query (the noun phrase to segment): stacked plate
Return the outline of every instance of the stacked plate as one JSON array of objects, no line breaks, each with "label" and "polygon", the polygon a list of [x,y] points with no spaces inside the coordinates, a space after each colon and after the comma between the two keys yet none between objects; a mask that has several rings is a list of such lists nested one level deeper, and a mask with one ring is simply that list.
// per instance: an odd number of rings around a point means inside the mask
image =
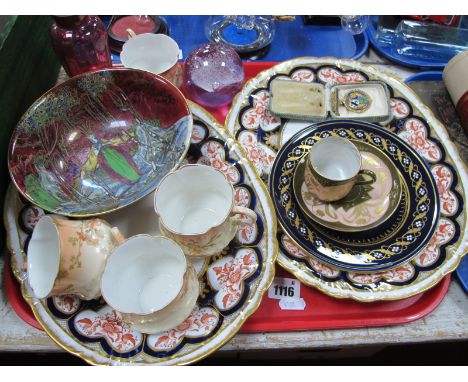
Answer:
[{"label": "stacked plate", "polygon": [[[298,247],[323,262],[342,270],[360,272],[372,272],[381,271],[404,264],[416,256],[428,243],[436,228],[439,215],[439,203],[436,183],[428,167],[420,156],[407,144],[396,135],[373,124],[350,120],[322,122],[304,129],[290,139],[279,151],[273,164],[269,179],[269,187],[279,222],[284,231]],[[362,154],[363,169],[373,171],[377,179],[373,184],[355,185],[346,197],[335,202],[323,202],[313,197],[304,180],[309,168],[306,164],[307,157],[312,147],[320,140],[332,136],[352,141]],[[334,153],[330,153],[329,162],[333,161]]]}]

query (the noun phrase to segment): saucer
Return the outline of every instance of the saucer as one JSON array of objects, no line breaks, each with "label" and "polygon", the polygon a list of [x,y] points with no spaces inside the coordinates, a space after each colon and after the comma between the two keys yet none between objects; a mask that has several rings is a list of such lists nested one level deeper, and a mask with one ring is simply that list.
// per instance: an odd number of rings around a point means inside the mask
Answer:
[{"label": "saucer", "polygon": [[400,203],[402,191],[400,175],[392,161],[379,149],[365,142],[352,140],[361,153],[362,159],[362,168],[373,171],[377,178],[376,182],[370,185],[355,185],[347,196],[339,201],[331,202],[324,202],[314,197],[305,184],[304,179],[310,171],[305,160],[298,163],[294,176],[293,185],[295,195],[300,209],[313,221],[327,228],[344,232],[358,232],[375,228],[379,226],[386,221],[393,215]]},{"label": "saucer", "polygon": [[158,315],[155,321],[150,322],[132,323],[127,323],[128,326],[142,333],[153,334],[170,330],[179,326],[189,317],[196,304],[200,290],[198,278],[195,270],[191,265],[187,269],[187,280],[184,293],[165,308]]},{"label": "saucer", "polygon": [[[374,124],[358,121],[344,120],[336,121],[332,120],[316,124],[297,133],[280,150],[273,164],[269,179],[269,187],[279,224],[295,245],[310,256],[339,269],[358,272],[376,272],[392,268],[407,262],[420,253],[429,242],[437,227],[439,216],[439,195],[434,177],[423,159],[407,143],[390,131]],[[335,136],[365,143],[383,152],[396,168],[401,177],[401,201],[393,214],[382,223],[363,235],[360,230],[356,232],[346,232],[342,230],[330,230],[310,220],[301,209],[294,191],[294,176],[300,163],[305,160],[312,146],[319,140],[329,136]]]}]

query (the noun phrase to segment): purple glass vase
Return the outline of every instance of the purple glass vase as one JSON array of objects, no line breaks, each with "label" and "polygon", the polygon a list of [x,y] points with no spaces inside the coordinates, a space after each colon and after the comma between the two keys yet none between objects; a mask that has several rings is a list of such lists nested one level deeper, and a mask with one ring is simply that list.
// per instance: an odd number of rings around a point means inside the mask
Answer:
[{"label": "purple glass vase", "polygon": [[62,65],[67,73],[71,77],[86,72],[108,68],[112,66],[111,58],[108,41],[108,34],[101,20],[96,16],[53,16],[53,21],[50,27],[50,36],[52,45]]},{"label": "purple glass vase", "polygon": [[244,80],[244,71],[241,59],[234,49],[224,44],[218,43],[209,43],[197,47],[189,54],[185,62],[184,69],[184,90],[192,100],[206,107],[214,108],[223,106],[229,104],[235,95],[241,90]]}]

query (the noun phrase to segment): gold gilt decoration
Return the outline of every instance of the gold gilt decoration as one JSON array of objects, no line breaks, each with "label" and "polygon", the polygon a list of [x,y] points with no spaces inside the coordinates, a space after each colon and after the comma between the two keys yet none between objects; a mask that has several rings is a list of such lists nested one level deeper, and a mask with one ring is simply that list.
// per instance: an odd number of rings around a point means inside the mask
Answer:
[{"label": "gold gilt decoration", "polygon": [[[394,159],[398,161],[412,182],[410,186],[416,190],[427,189],[428,185],[424,182],[419,166],[403,151],[389,140],[374,133],[367,132],[353,128],[346,129],[340,128],[325,131],[304,139],[289,153],[287,159],[281,168],[279,178],[289,180],[280,182],[277,186],[281,196],[281,202],[290,223],[296,231],[312,243],[319,239],[315,231],[308,228],[308,224],[303,222],[295,211],[298,207],[290,196],[294,193],[293,189],[293,177],[299,162],[306,158],[313,144],[326,136],[343,137],[343,131],[345,131],[349,139],[360,140],[374,145],[378,144],[381,150]],[[412,219],[411,223],[406,231],[395,238],[391,244],[383,245],[379,249],[366,250],[362,248],[359,252],[346,248],[342,248],[343,257],[351,259],[358,254],[370,262],[379,261],[391,258],[404,252],[410,244],[414,243],[415,239],[420,237],[424,227],[428,220],[427,216],[431,209],[430,204],[435,202],[429,199],[426,191],[422,194],[415,192],[417,196],[413,210],[412,216],[408,216],[410,211],[406,210],[402,220]],[[337,249],[321,239],[323,249],[331,253]]]}]

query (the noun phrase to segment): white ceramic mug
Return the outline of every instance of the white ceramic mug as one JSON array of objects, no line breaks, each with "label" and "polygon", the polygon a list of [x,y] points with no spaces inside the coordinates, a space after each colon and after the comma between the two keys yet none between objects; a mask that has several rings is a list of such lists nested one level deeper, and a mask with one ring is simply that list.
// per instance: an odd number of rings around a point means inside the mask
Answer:
[{"label": "white ceramic mug", "polygon": [[[304,180],[307,187],[318,199],[329,202],[339,200],[345,197],[355,185],[361,185],[370,184],[376,181],[376,175],[370,170],[361,169],[361,165],[362,159],[359,151],[355,145],[347,139],[330,136],[321,139],[313,145],[307,158],[306,166],[309,171],[305,171]],[[367,175],[370,179],[358,179],[360,175]]]},{"label": "white ceramic mug", "polygon": [[198,279],[192,266],[187,261],[181,248],[172,240],[163,236],[136,235],[125,241],[114,250],[108,260],[103,273],[101,285],[102,295],[104,299],[129,326],[144,333],[156,333],[174,328],[182,323],[188,317],[195,306],[199,291]]},{"label": "white ceramic mug", "polygon": [[160,75],[168,80],[176,86],[180,87],[182,80],[182,71],[178,64],[179,48],[178,44],[169,36],[162,34],[143,33],[130,38],[123,45],[120,56],[122,64],[126,67],[131,68],[144,70],[156,74]]},{"label": "white ceramic mug", "polygon": [[443,71],[443,77],[444,83],[456,108],[458,116],[462,123],[466,134],[468,134],[468,50],[465,50],[454,57],[448,62]]},{"label": "white ceramic mug", "polygon": [[111,228],[109,224],[101,219],[83,220],[66,220],[45,215],[39,220],[34,229],[27,251],[27,264],[28,282],[37,298],[44,298],[56,295],[73,294],[78,296],[82,299],[87,300],[98,298],[101,294],[100,287],[101,276],[107,259],[111,252],[123,239],[117,228]]},{"label": "white ceramic mug", "polygon": [[[210,166],[196,164],[194,165],[186,165],[167,175],[163,179],[156,190],[154,202],[155,210],[160,219],[160,228],[162,233],[177,242],[183,249],[187,256],[211,256],[222,251],[234,237],[240,224],[254,224],[258,215],[251,209],[234,205],[234,188],[222,172]],[[241,215],[247,216],[247,221],[242,220]]]}]

